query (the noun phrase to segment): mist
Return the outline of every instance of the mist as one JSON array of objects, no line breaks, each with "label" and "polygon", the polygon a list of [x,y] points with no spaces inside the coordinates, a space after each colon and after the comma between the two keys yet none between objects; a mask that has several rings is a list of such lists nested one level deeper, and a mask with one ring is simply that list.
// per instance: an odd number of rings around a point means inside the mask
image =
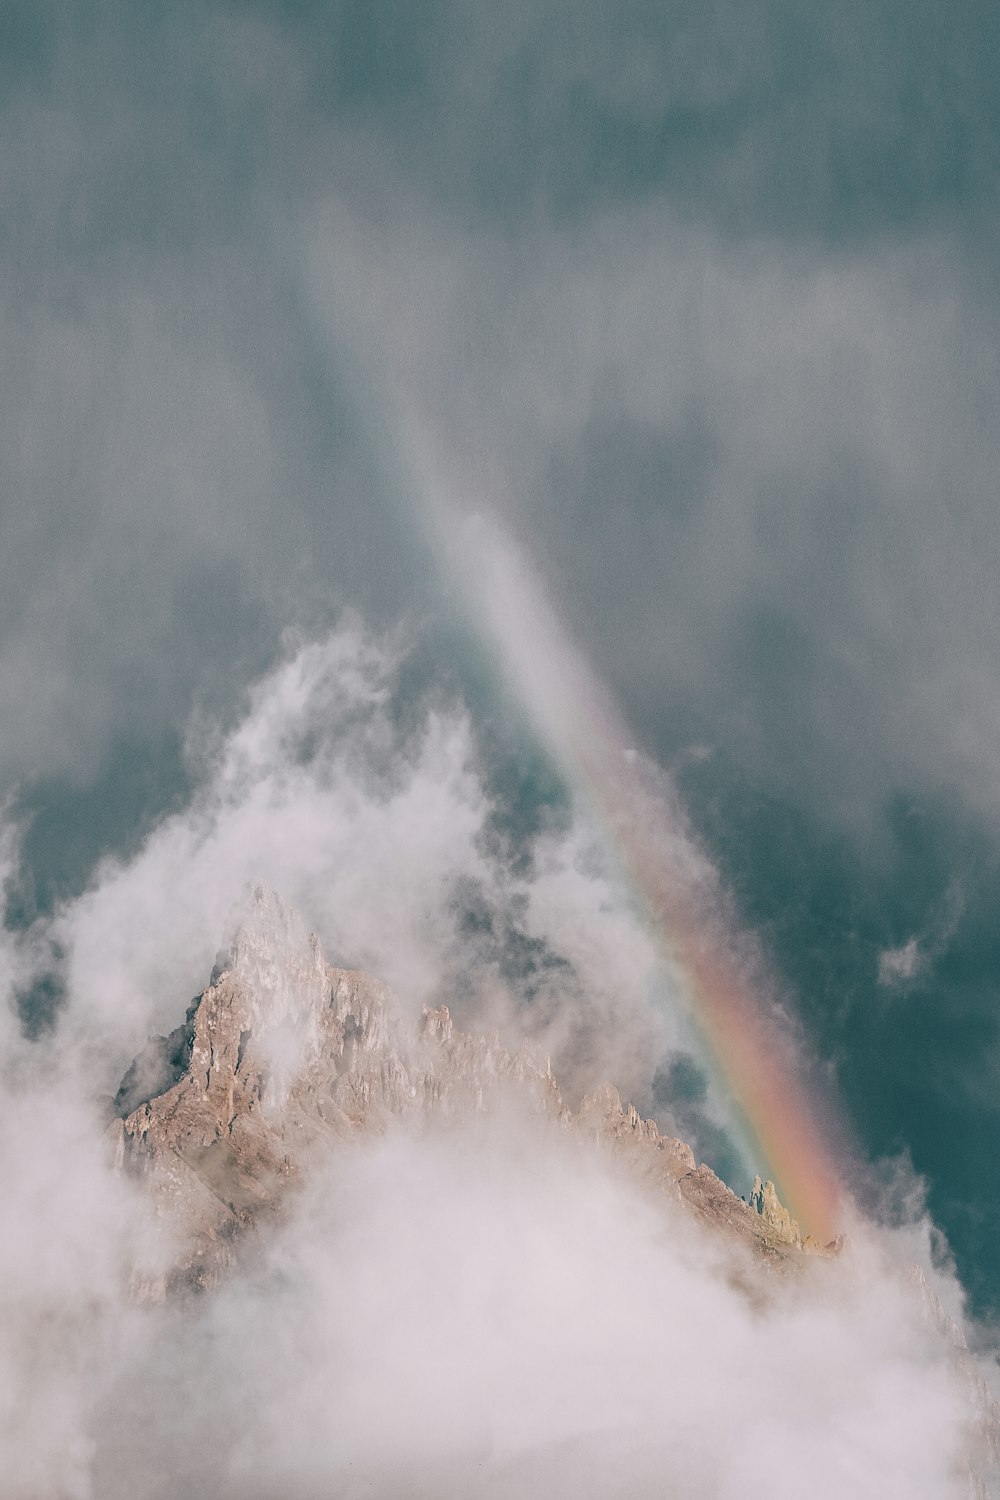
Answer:
[{"label": "mist", "polygon": [[[538,836],[527,864],[491,839],[486,751],[461,702],[432,687],[399,714],[406,649],[350,619],[324,641],[289,643],[287,659],[253,686],[235,726],[193,725],[188,752],[198,785],[189,805],[156,825],[131,861],[105,861],[84,894],[6,945],[11,976],[61,952],[66,999],[52,1030],[32,1042],[10,1030],[3,1089],[7,1234],[2,1255],[7,1406],[3,1469],[18,1495],[155,1497],[202,1489],[221,1496],[411,1495],[752,1494],[965,1495],[988,1406],[980,1378],[905,1270],[916,1259],[948,1309],[962,1315],[962,1292],[918,1194],[873,1221],[845,1202],[850,1251],[774,1278],[691,1219],[678,1200],[635,1183],[607,1153],[507,1099],[488,1115],[397,1125],[351,1144],[318,1148],[281,1224],[261,1235],[228,1281],[203,1296],[150,1305],[144,1292],[170,1263],[175,1229],[113,1165],[100,1103],[148,1033],[176,1025],[238,917],[245,880],[265,879],[298,904],[336,963],[365,966],[392,985],[402,1019],[446,998],[463,1026],[542,1044],[571,1097],[609,1077],[635,1098],[652,1098],[653,1077],[694,1044],[641,923],[582,817]],[[708,1096],[706,1123],[726,1131],[726,1099]],[[669,1096],[660,1095],[662,1124],[672,1123]],[[473,885],[478,921],[466,920]]]},{"label": "mist", "polygon": [[[964,1494],[959,1461],[965,1412],[961,1391],[905,1287],[888,1272],[828,1269],[757,1304],[730,1283],[725,1253],[684,1223],[675,1204],[654,1204],[616,1177],[608,1163],[515,1117],[414,1137],[402,1132],[358,1149],[320,1173],[254,1276],[223,1290],[200,1325],[150,1314],[155,1339],[138,1376],[130,1370],[111,1388],[112,1451],[98,1470],[101,1494],[168,1494],[199,1483],[219,1494],[355,1495],[796,1494],[807,1481],[819,1496]],[[151,1435],[143,1416],[151,1390],[166,1424]]]}]

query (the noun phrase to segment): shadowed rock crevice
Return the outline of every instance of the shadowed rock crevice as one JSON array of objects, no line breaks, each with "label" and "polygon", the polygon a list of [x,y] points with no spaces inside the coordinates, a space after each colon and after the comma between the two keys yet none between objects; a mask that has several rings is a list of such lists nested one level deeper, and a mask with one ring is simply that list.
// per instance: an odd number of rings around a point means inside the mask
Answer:
[{"label": "shadowed rock crevice", "polygon": [[128,1068],[114,1097],[113,1106],[116,1115],[124,1119],[140,1106],[166,1092],[183,1077],[189,1067],[194,1037],[193,1019],[199,1002],[197,997],[186,1014],[185,1022],[165,1037],[157,1036],[151,1037],[145,1047]]}]

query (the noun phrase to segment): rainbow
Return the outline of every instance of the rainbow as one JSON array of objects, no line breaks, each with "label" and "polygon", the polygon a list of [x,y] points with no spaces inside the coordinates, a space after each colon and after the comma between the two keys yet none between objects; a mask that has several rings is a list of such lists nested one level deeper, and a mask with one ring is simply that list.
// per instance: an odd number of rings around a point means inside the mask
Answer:
[{"label": "rainbow", "polygon": [[612,699],[571,645],[535,577],[494,523],[480,517],[466,531],[462,565],[477,559],[467,576],[480,617],[501,657],[509,680],[567,779],[594,809],[634,891],[638,894],[667,963],[682,976],[682,992],[763,1158],[801,1225],[823,1243],[835,1233],[838,1189],[831,1153],[808,1100],[793,1046],[753,983],[752,961],[733,938],[715,871],[698,849],[668,781],[633,750],[626,727]]},{"label": "rainbow", "polygon": [[736,1112],[740,1135],[775,1182],[803,1231],[824,1244],[837,1230],[839,1191],[831,1141],[837,1137],[831,1116],[823,1122],[807,1083],[789,1025],[773,1002],[750,940],[740,933],[714,866],[697,845],[670,780],[635,749],[626,724],[611,696],[573,644],[523,556],[482,503],[471,516],[467,498],[457,487],[449,493],[444,467],[411,429],[409,449],[432,545],[465,597],[467,611],[500,663],[508,685],[573,792],[593,813],[657,942],[664,969],[677,980],[693,1024]]},{"label": "rainbow", "polygon": [[[611,697],[573,645],[521,554],[492,517],[503,506],[482,502],[478,489],[496,501],[500,474],[470,483],[469,474],[490,469],[487,446],[463,444],[462,474],[456,482],[454,447],[439,440],[436,423],[428,418],[423,376],[412,342],[373,337],[353,305],[338,300],[323,240],[317,240],[309,274],[321,317],[338,314],[331,328],[340,347],[350,347],[360,373],[374,360],[383,454],[394,470],[389,488],[409,500],[435,554],[465,597],[466,612],[495,654],[510,686],[573,792],[591,808],[658,943],[666,974],[679,977],[689,1013],[759,1164],[765,1166],[803,1228],[825,1243],[837,1229],[839,1191],[831,1143],[843,1134],[830,1109],[825,1116],[806,1079],[794,1041],[755,966],[752,948],[729,913],[716,873],[697,845],[668,779],[635,751],[627,726]],[[397,438],[387,453],[383,438],[387,428]]]}]

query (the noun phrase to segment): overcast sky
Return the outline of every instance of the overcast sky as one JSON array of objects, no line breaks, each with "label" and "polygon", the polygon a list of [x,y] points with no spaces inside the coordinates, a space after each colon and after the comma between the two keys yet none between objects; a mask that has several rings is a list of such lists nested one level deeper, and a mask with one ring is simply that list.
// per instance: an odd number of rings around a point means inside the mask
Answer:
[{"label": "overcast sky", "polygon": [[[21,929],[85,888],[103,854],[128,855],[197,782],[196,726],[236,722],[249,688],[299,641],[322,637],[351,609],[371,628],[417,641],[410,692],[434,683],[467,702],[507,837],[524,845],[561,813],[566,789],[509,707],[425,518],[435,478],[413,461],[415,436],[445,457],[453,496],[499,514],[648,753],[676,776],[692,819],[764,949],[869,1161],[912,1161],[980,1314],[1000,1309],[998,1038],[1000,823],[997,210],[1000,12],[984,3],[784,3],[424,3],[88,5],[12,0],[1,19],[0,462],[0,766],[22,853],[8,889],[8,923]],[[59,1003],[56,971],[24,1001],[32,1025]]]}]

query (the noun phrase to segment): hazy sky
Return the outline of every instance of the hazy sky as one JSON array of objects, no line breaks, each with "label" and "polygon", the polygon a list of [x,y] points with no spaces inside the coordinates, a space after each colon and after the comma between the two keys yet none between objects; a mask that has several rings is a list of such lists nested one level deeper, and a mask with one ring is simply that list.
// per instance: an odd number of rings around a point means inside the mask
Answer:
[{"label": "hazy sky", "polygon": [[[999,11],[987,3],[575,3],[424,3],[87,5],[12,0],[1,18],[2,386],[0,393],[0,765],[22,852],[9,884],[8,923],[22,929],[86,888],[102,855],[126,856],[199,785],[199,726],[235,724],[260,675],[355,610],[369,629],[416,643],[392,713],[436,692],[467,703],[507,866],[539,859],[539,837],[565,822],[566,788],[510,705],[425,518],[435,474],[413,460],[421,440],[446,457],[453,499],[500,514],[648,752],[676,775],[692,819],[761,943],[870,1161],[911,1160],[981,1315],[1000,1311],[1000,1037],[1000,671],[995,600],[1000,554],[997,498]],[[499,927],[467,891],[462,928],[522,997],[563,955],[531,947],[516,900]],[[670,1096],[711,1142],[697,1075],[680,1070]],[[56,965],[23,1003],[33,1026],[54,1010],[65,979]]]}]

